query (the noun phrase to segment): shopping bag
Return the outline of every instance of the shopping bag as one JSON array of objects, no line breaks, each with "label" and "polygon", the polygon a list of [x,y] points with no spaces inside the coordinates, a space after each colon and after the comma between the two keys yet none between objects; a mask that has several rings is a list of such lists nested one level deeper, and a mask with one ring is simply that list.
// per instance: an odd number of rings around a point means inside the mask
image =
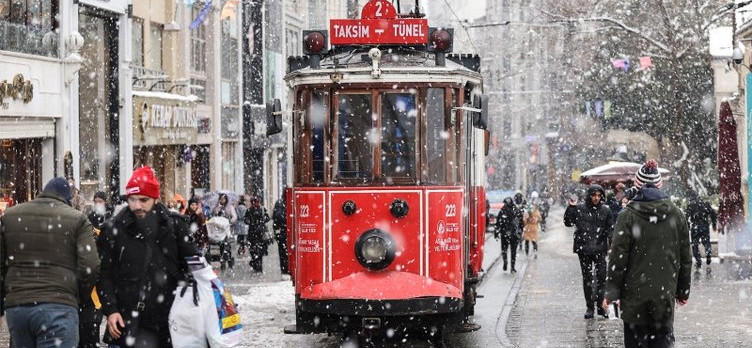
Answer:
[{"label": "shopping bag", "polygon": [[194,298],[193,294],[196,289],[192,283],[178,286],[177,292],[169,314],[169,328],[173,346],[177,348],[206,348],[208,347],[203,320],[199,317],[201,312],[200,304],[194,303]]},{"label": "shopping bag", "polygon": [[[237,309],[231,295],[203,257],[199,258],[188,258],[189,265],[192,269],[195,284],[186,286],[179,286],[169,315],[170,331],[174,347],[179,348],[209,347],[216,348],[235,347],[241,345],[243,329]],[[195,265],[196,259],[200,260],[200,267]]]}]

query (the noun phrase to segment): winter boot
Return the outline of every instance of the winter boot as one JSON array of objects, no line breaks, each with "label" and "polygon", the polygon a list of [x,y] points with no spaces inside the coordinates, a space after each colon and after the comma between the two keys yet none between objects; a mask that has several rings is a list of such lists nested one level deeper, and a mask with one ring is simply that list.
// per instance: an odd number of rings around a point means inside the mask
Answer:
[{"label": "winter boot", "polygon": [[503,260],[503,271],[506,271],[507,269],[507,260],[505,260],[507,259]]},{"label": "winter boot", "polygon": [[706,264],[709,265],[711,264],[712,260],[711,261],[711,256],[709,255],[708,254]]},{"label": "winter boot", "polygon": [[584,319],[592,319],[594,316],[594,309],[590,307],[588,307],[584,315]]}]

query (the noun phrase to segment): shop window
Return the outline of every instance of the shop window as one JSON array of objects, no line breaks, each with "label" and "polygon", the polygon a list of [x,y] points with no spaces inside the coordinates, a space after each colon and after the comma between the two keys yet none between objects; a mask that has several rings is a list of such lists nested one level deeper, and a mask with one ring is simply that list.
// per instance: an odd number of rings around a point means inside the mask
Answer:
[{"label": "shop window", "polygon": [[143,45],[144,39],[144,23],[143,19],[133,18],[132,23],[132,56],[131,58],[133,66],[144,67],[144,49]]},{"label": "shop window", "polygon": [[59,37],[56,31],[58,27],[57,18],[59,11],[58,0],[0,0],[0,50],[5,50],[29,54],[58,57]]},{"label": "shop window", "polygon": [[373,139],[374,135],[373,122],[372,96],[368,94],[340,94],[337,116],[338,137],[337,160],[338,168],[337,179],[361,179],[368,180],[372,179],[373,159]]},{"label": "shop window", "polygon": [[388,183],[391,179],[400,178],[415,178],[416,153],[415,149],[416,131],[417,107],[415,95],[410,93],[384,93],[381,99],[382,118],[381,123],[381,171]]}]

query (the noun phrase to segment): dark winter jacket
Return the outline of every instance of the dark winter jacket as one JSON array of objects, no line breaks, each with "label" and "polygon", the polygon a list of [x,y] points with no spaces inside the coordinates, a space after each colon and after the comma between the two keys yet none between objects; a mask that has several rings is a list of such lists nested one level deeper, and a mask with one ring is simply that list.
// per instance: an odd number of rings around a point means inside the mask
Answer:
[{"label": "dark winter jacket", "polygon": [[691,201],[686,210],[686,216],[693,238],[704,236],[709,236],[709,228],[711,222],[713,229],[716,229],[717,216],[710,204],[699,199],[696,199]]},{"label": "dark winter jacket", "polygon": [[273,212],[273,216],[272,218],[273,224],[273,228],[280,231],[280,233],[285,232],[287,223],[287,217],[286,208],[284,200],[281,197],[275,204]]},{"label": "dark winter jacket", "polygon": [[[179,280],[183,280],[188,271],[184,258],[200,254],[193,242],[188,224],[183,216],[170,211],[160,203],[156,203],[152,212],[156,218],[157,236],[140,229],[135,215],[127,208],[108,221],[98,241],[102,265],[102,271],[97,287],[102,304],[102,311],[106,316],[119,311],[128,326],[131,321],[139,299],[139,284],[146,283],[145,287],[151,286],[145,301],[145,307],[140,316],[139,327],[163,328],[167,326],[168,314],[174,298],[174,291]],[[151,246],[151,261],[145,271],[147,243]],[[141,280],[144,275],[148,277],[145,282]]]},{"label": "dark winter jacket", "polygon": [[100,215],[93,211],[89,213],[88,218],[94,228],[102,230],[104,226],[106,221],[112,217],[112,209],[110,206],[106,206],[105,215]]},{"label": "dark winter jacket", "polygon": [[522,215],[518,208],[512,203],[511,199],[505,199],[504,205],[500,210],[497,216],[496,222],[495,237],[500,237],[510,239],[520,239],[520,224]]},{"label": "dark winter jacket", "polygon": [[270,221],[270,218],[265,208],[261,206],[252,206],[247,209],[244,219],[245,223],[249,226],[249,238],[258,237],[262,236],[267,230],[266,223]]},{"label": "dark winter jacket", "polygon": [[80,297],[89,295],[98,277],[100,264],[94,238],[93,228],[85,214],[70,207],[62,197],[51,193],[44,193],[32,201],[9,208],[0,219],[0,270],[3,282],[2,292],[5,297],[5,308],[13,306],[46,302],[62,304],[78,308]]},{"label": "dark winter jacket", "polygon": [[590,197],[598,190],[605,199],[605,192],[601,186],[597,185],[593,185],[588,188],[585,202],[575,205],[568,206],[565,212],[564,220],[565,225],[569,227],[575,227],[573,249],[575,253],[593,254],[604,253],[608,251],[613,225],[613,216],[609,207],[601,202],[597,205],[593,205]]},{"label": "dark winter jacket", "polygon": [[687,300],[689,296],[691,269],[692,264],[687,223],[682,213],[671,201],[666,194],[654,187],[643,187],[640,193],[627,206],[618,218],[615,229],[612,250],[610,255],[605,296],[610,301],[621,300],[622,318],[625,323],[642,325],[672,321],[674,316],[675,299]]}]

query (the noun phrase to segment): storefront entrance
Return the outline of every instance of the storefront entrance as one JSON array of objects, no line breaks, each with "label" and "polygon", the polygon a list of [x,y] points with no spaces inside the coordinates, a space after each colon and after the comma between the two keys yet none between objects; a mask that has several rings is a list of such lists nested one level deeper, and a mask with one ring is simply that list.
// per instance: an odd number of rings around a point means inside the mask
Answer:
[{"label": "storefront entrance", "polygon": [[0,211],[12,205],[29,201],[34,198],[41,192],[42,186],[42,139],[32,138],[34,139],[0,139]]}]

